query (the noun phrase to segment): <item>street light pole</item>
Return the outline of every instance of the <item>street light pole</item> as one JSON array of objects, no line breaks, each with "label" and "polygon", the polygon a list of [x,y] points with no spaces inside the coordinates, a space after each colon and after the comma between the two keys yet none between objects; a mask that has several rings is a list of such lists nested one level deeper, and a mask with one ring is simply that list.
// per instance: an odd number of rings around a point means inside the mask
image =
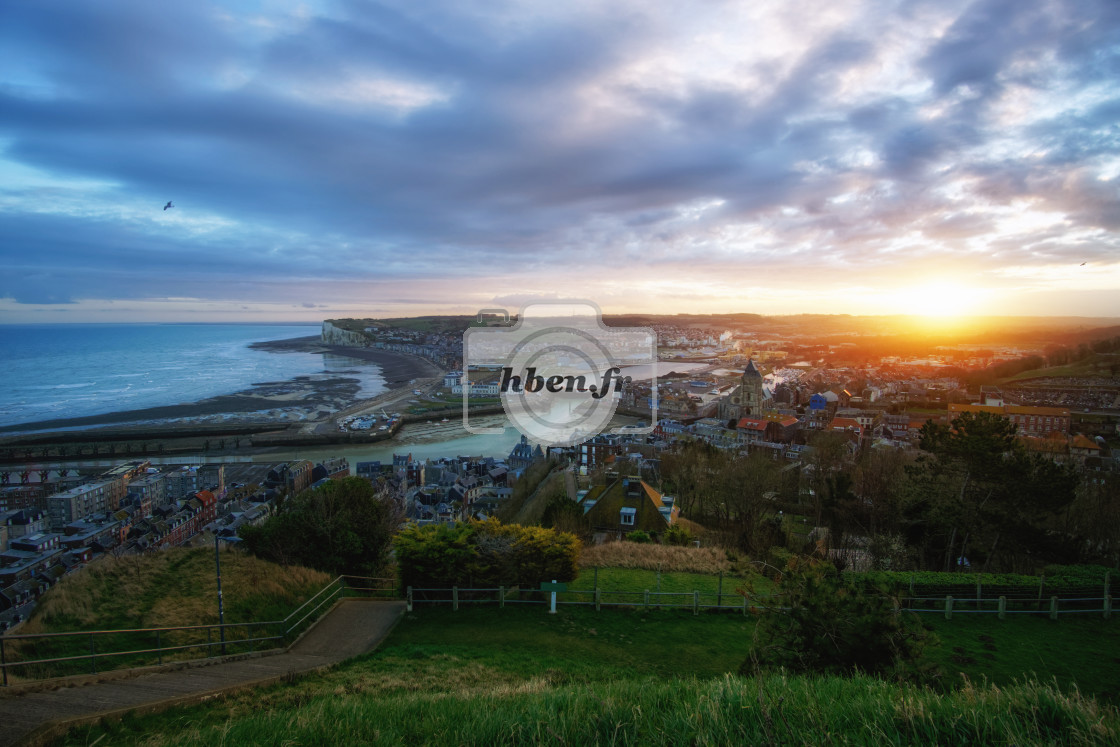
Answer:
[{"label": "street light pole", "polygon": [[223,656],[226,654],[226,649],[224,623],[224,615],[220,560],[219,545],[219,537],[215,530],[214,539],[217,585],[219,620],[219,625],[221,645],[221,652]]}]

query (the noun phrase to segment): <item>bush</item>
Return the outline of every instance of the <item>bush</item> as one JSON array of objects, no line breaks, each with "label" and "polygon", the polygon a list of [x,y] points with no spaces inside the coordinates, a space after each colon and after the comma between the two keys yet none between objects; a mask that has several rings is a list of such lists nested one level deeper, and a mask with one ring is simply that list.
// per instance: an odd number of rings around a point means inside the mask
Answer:
[{"label": "bush", "polygon": [[570,581],[578,575],[581,543],[574,535],[556,530],[502,523],[492,518],[486,521],[420,526],[410,525],[396,535],[396,557],[402,585],[420,588],[446,588],[451,586],[488,587],[521,585],[534,586],[545,580]]},{"label": "bush", "polygon": [[663,539],[665,544],[677,546],[688,546],[693,544],[694,539],[691,533],[683,527],[678,525],[672,525],[664,532]]},{"label": "bush", "polygon": [[924,681],[937,677],[936,668],[924,659],[924,648],[935,641],[914,614],[900,610],[899,598],[883,586],[858,586],[843,579],[833,567],[818,561],[793,559],[781,579],[772,608],[766,609],[755,629],[755,640],[751,653],[739,669],[743,674],[778,667],[798,673],[852,674],[858,672],[891,678]]},{"label": "bush", "polygon": [[636,530],[625,535],[626,541],[643,544],[652,542],[651,536],[643,530]]}]

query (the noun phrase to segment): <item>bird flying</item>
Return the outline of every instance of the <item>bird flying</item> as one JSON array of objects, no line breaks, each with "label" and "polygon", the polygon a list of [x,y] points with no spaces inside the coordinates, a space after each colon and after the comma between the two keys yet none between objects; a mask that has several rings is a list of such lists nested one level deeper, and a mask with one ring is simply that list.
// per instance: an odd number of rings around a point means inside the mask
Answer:
[{"label": "bird flying", "polygon": [[168,208],[174,207],[172,203],[172,201],[168,201],[166,205],[162,208],[165,212]]}]

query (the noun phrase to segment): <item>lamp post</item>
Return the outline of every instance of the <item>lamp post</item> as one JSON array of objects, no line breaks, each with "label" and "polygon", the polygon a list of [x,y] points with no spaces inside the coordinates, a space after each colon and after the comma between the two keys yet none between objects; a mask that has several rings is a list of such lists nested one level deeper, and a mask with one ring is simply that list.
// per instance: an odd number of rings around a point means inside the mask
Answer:
[{"label": "lamp post", "polygon": [[223,599],[221,581],[221,574],[219,544],[219,538],[216,530],[214,533],[214,539],[216,570],[219,619],[219,625],[221,645],[221,652],[223,656],[226,654],[226,649],[224,623],[224,616]]}]

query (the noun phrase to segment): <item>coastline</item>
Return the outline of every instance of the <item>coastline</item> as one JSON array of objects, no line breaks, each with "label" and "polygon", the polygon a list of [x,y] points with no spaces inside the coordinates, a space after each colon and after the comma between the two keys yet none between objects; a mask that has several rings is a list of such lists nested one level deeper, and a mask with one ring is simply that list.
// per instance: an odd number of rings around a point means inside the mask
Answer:
[{"label": "coastline", "polygon": [[[141,409],[117,411],[91,416],[45,420],[0,427],[0,441],[11,442],[24,437],[88,432],[95,437],[103,429],[119,430],[156,427],[169,433],[181,429],[186,433],[198,427],[258,425],[283,429],[294,425],[322,423],[341,411],[353,408],[366,400],[358,396],[361,387],[359,379],[347,377],[345,370],[312,376],[298,376],[288,381],[260,382],[245,390],[192,402]],[[296,352],[329,354],[378,364],[385,384],[386,393],[408,386],[413,380],[441,376],[443,370],[426,359],[398,352],[324,344],[317,335],[283,340],[252,343],[248,347],[276,354]]]}]

